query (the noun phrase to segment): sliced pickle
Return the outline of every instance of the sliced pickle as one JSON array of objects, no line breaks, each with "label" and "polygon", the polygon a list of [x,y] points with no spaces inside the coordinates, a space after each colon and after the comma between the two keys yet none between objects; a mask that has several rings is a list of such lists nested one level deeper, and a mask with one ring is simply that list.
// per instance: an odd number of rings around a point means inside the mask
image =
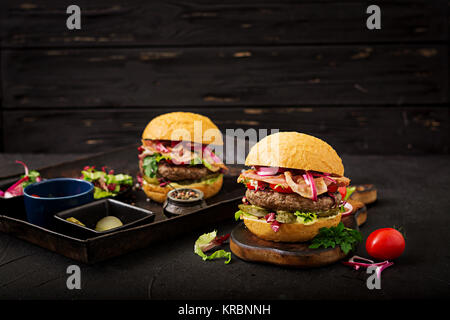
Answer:
[{"label": "sliced pickle", "polygon": [[320,212],[316,212],[317,216],[320,217],[327,217],[335,215],[338,213],[338,209],[336,208],[337,209],[332,209],[325,211]]},{"label": "sliced pickle", "polygon": [[70,217],[66,219],[68,221],[85,227],[85,225],[77,219],[73,217]]},{"label": "sliced pickle", "polygon": [[152,178],[149,177],[145,175],[143,177],[146,182],[150,184],[158,184],[160,183],[156,177]]},{"label": "sliced pickle", "polygon": [[239,209],[249,214],[259,217],[263,217],[269,213],[266,209],[257,206],[251,205],[239,204],[241,205],[238,205]]},{"label": "sliced pickle", "polygon": [[278,210],[280,211],[277,211],[276,219],[278,222],[285,223],[293,223],[295,222],[297,217],[292,213],[290,212],[284,211]]}]

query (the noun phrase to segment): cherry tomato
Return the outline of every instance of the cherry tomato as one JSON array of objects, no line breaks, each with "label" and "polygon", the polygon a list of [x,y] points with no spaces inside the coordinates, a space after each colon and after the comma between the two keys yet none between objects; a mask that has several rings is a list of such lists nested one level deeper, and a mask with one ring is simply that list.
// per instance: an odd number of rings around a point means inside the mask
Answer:
[{"label": "cherry tomato", "polygon": [[269,184],[270,188],[275,191],[281,193],[293,193],[292,189],[289,187],[283,187],[279,185],[273,184]]},{"label": "cherry tomato", "polygon": [[367,253],[371,256],[376,259],[383,260],[391,260],[399,257],[403,252],[405,248],[405,240],[403,236],[400,232],[395,229],[391,228],[383,228],[376,230],[370,234],[366,241],[366,247]]},{"label": "cherry tomato", "polygon": [[33,194],[30,196],[39,198],[41,197],[35,194]]},{"label": "cherry tomato", "polygon": [[345,187],[339,187],[338,190],[341,195],[342,199],[344,199],[346,195],[347,191],[347,188]]}]

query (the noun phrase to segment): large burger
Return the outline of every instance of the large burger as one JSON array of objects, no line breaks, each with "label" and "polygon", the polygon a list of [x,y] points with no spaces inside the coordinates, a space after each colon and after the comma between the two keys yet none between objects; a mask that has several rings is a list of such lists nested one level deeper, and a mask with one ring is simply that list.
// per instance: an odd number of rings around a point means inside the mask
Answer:
[{"label": "large burger", "polygon": [[296,132],[280,132],[266,137],[256,144],[249,152],[245,164],[252,168],[241,173],[237,181],[246,185],[247,190],[236,216],[242,218],[248,230],[258,237],[267,240],[285,242],[302,242],[310,240],[316,236],[320,228],[337,226],[341,220],[342,200],[337,188],[349,185],[350,180],[344,176],[344,169],[341,159],[333,148],[325,142],[312,136]]},{"label": "large burger", "polygon": [[198,114],[186,112],[174,112],[158,116],[149,122],[142,134],[142,144],[139,148],[139,166],[142,179],[142,189],[150,199],[161,203],[165,201],[167,193],[174,188],[194,188],[202,191],[205,199],[211,197],[219,192],[223,183],[223,174],[227,169],[220,159],[214,152],[213,145],[223,145],[222,134],[215,124],[208,118]]}]

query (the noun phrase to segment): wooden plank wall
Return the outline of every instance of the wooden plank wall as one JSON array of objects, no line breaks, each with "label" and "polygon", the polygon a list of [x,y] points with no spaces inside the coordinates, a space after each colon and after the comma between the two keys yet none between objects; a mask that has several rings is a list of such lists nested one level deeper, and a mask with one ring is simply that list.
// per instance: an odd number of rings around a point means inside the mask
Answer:
[{"label": "wooden plank wall", "polygon": [[[449,154],[449,70],[448,66],[449,0],[379,1],[382,12],[382,30],[369,31],[365,26],[367,1],[241,1],[194,0],[190,1],[102,0],[98,1],[34,0],[0,2],[2,26],[1,41],[1,129],[0,150],[7,152],[94,152],[137,142],[146,123],[155,115],[174,110],[194,111],[210,116],[224,132],[226,128],[273,128],[302,131],[325,139],[343,153],[387,154]],[[66,6],[76,4],[82,8],[82,30],[70,31],[65,27]]]}]

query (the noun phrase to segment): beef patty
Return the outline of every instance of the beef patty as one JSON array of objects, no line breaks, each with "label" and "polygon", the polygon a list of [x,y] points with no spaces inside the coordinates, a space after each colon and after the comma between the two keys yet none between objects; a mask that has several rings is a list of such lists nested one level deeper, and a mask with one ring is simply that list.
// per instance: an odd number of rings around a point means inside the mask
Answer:
[{"label": "beef patty", "polygon": [[[299,211],[318,212],[327,211],[335,205],[335,201],[329,196],[325,194],[318,196],[317,201],[305,198],[295,193],[281,193],[266,189],[267,190],[258,191],[246,189],[246,197],[250,203],[256,206],[276,211],[279,210],[291,212]],[[341,195],[338,193],[335,194],[337,204],[341,201]]]},{"label": "beef patty", "polygon": [[160,162],[158,165],[158,175],[170,181],[195,180],[204,178],[212,173],[207,168],[202,165],[191,166],[179,165],[174,165],[164,162]]}]

